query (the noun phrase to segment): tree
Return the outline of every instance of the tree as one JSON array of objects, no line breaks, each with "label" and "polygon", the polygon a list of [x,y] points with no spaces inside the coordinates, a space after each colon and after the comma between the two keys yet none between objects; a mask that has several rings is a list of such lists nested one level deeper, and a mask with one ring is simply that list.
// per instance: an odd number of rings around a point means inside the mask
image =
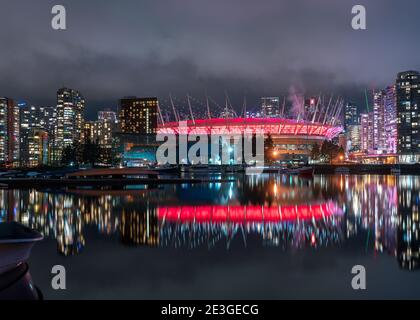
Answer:
[{"label": "tree", "polygon": [[91,142],[89,138],[83,146],[82,157],[82,162],[86,164],[90,164],[90,165],[94,166],[95,164],[99,159],[101,155],[101,149],[98,143],[96,142]]},{"label": "tree", "polygon": [[313,147],[311,151],[311,156],[312,160],[319,160],[321,153],[319,146],[316,142],[313,146]]},{"label": "tree", "polygon": [[274,143],[272,138],[270,134],[268,134],[267,137],[264,142],[264,158],[266,163],[272,163],[273,159],[274,159],[273,152],[275,151],[274,148]]},{"label": "tree", "polygon": [[338,157],[341,162],[344,160],[345,156],[345,151],[343,147],[341,146],[340,145],[338,152]]},{"label": "tree", "polygon": [[331,164],[334,158],[336,158],[339,152],[340,147],[332,142],[325,140],[322,145],[321,150],[321,155]]},{"label": "tree", "polygon": [[76,148],[72,146],[68,146],[63,149],[61,163],[62,165],[66,165],[75,164],[77,161],[76,152]]}]

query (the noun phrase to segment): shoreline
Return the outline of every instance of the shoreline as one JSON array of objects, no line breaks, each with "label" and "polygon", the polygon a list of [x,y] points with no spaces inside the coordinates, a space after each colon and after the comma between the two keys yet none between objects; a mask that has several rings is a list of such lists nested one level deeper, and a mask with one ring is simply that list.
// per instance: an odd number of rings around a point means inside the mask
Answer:
[{"label": "shoreline", "polygon": [[[176,174],[164,174],[159,178],[126,178],[122,177],[114,178],[80,178],[76,179],[72,178],[56,177],[16,177],[0,178],[0,189],[21,188],[46,187],[71,187],[96,186],[101,187],[105,186],[114,187],[122,187],[132,185],[148,185],[152,186],[168,184],[182,184],[205,183],[212,182],[219,183],[232,181],[229,176],[247,175],[243,172],[231,172],[223,173],[221,169],[220,171],[204,171],[190,172],[192,175],[197,174],[199,177],[192,177],[188,176],[183,178]],[[380,165],[336,164],[325,164],[321,165],[313,165],[315,175],[395,175],[409,175],[420,176],[420,164],[410,165]],[[283,175],[279,171],[280,167],[266,167],[263,173]],[[212,174],[222,174],[223,179],[217,180],[208,178]],[[56,173],[63,170],[57,169]],[[35,172],[35,169],[30,170]]]}]

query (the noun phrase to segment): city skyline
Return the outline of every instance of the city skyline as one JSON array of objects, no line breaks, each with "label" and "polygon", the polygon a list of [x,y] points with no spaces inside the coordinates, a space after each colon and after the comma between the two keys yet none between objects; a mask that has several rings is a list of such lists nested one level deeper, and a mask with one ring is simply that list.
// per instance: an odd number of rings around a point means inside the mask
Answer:
[{"label": "city skyline", "polygon": [[[0,98],[0,107],[3,116],[0,120],[0,128],[4,134],[0,141],[0,159],[2,164],[8,167],[33,167],[49,165],[98,164],[131,166],[161,164],[153,155],[160,144],[156,139],[156,134],[180,135],[178,128],[180,120],[192,120],[188,125],[208,134],[210,129],[225,126],[243,135],[245,127],[261,130],[273,139],[272,151],[274,158],[270,156],[264,161],[315,161],[328,161],[316,150],[315,145],[321,148],[325,141],[334,141],[342,149],[334,156],[327,156],[331,164],[335,157],[345,160],[376,164],[416,163],[420,157],[418,137],[418,106],[420,102],[420,73],[416,71],[404,71],[398,73],[394,84],[372,92],[372,103],[369,107],[367,90],[365,94],[367,111],[362,113],[360,107],[339,97],[305,96],[295,92],[288,97],[261,97],[258,111],[250,112],[245,98],[240,113],[236,112],[226,92],[225,105],[221,106],[210,97],[206,95],[206,105],[188,94],[186,100],[187,108],[175,104],[171,94],[166,108],[157,97],[124,97],[119,100],[118,112],[106,108],[98,112],[95,120],[90,120],[85,116],[86,100],[79,90],[68,88],[57,89],[57,103],[55,107],[37,107],[8,98]],[[211,111],[210,100],[219,109]],[[196,108],[205,107],[205,112]]]},{"label": "city skyline", "polygon": [[158,317],[197,317],[212,316],[267,317],[271,308],[279,316],[277,303],[266,305],[265,300],[324,299],[420,299],[420,83],[419,0],[365,0],[361,1],[313,0],[133,0],[115,1],[93,0],[4,0],[0,2],[0,224],[0,300],[145,300],[146,308]]},{"label": "city skyline", "polygon": [[[8,12],[0,23],[0,37],[9,43],[0,54],[0,66],[9,76],[0,80],[0,86],[9,96],[38,105],[53,105],[56,84],[77,88],[88,97],[88,118],[104,107],[115,107],[118,98],[133,94],[144,96],[166,96],[170,92],[176,95],[190,94],[201,97],[206,91],[220,101],[228,90],[234,105],[241,105],[243,96],[247,96],[250,104],[257,104],[261,96],[284,96],[294,87],[307,96],[334,92],[357,105],[363,105],[365,89],[371,90],[384,87],[393,81],[393,75],[401,70],[420,69],[420,63],[414,54],[417,44],[409,40],[410,31],[419,28],[415,14],[420,6],[417,2],[407,0],[404,5],[392,2],[381,4],[371,0],[364,1],[368,12],[368,29],[359,33],[350,27],[352,4],[345,5],[326,0],[316,4],[308,0],[290,1],[267,1],[256,10],[253,1],[235,1],[224,5],[199,1],[183,1],[176,4],[168,2],[143,4],[127,0],[123,6],[100,2],[64,1],[68,16],[68,28],[64,31],[54,31],[50,26],[52,0],[34,5],[31,1],[22,0],[1,5],[2,12]],[[30,19],[9,19],[26,11],[31,12]],[[391,38],[396,50],[390,50],[386,40]],[[405,51],[407,40],[412,45]]]}]

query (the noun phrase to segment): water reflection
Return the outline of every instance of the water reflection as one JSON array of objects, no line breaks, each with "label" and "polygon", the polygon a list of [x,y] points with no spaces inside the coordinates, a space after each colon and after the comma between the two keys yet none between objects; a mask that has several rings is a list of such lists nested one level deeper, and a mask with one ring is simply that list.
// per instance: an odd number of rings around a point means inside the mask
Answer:
[{"label": "water reflection", "polygon": [[101,190],[80,189],[63,191],[41,190],[0,190],[0,220],[19,221],[42,232],[46,238],[55,239],[59,253],[67,256],[79,254],[87,244],[85,233],[95,229],[98,234],[110,235],[118,234],[122,244],[131,246],[209,248],[222,244],[229,249],[235,240],[245,247],[257,238],[262,245],[280,247],[284,249],[335,246],[360,236],[364,239],[364,250],[369,251],[373,248],[374,254],[386,253],[395,256],[401,268],[410,270],[419,269],[419,226],[420,178],[408,176],[318,176],[311,180],[304,180],[297,177],[265,175],[261,176],[239,177],[233,182],[221,183],[216,181],[208,184],[194,185],[165,186],[159,189]]}]

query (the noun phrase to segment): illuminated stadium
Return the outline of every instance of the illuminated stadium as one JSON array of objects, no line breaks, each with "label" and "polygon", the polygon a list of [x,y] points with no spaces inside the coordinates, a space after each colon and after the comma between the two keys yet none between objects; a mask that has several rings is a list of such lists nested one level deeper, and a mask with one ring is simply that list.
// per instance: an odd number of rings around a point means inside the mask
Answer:
[{"label": "illuminated stadium", "polygon": [[[186,100],[178,101],[170,95],[168,100],[160,100],[158,104],[157,134],[161,136],[185,136],[189,135],[204,136],[223,136],[228,139],[220,145],[232,144],[233,140],[240,136],[247,138],[257,135],[266,137],[270,136],[273,142],[273,160],[277,162],[289,161],[307,162],[314,144],[321,145],[323,141],[335,139],[341,132],[340,117],[344,103],[344,99],[338,98],[334,101],[332,96],[329,98],[322,96],[315,98],[306,99],[302,96],[297,96],[292,99],[291,105],[287,106],[285,97],[282,106],[278,105],[270,108],[265,101],[262,114],[247,111],[245,99],[241,113],[237,113],[230,103],[230,99],[226,97],[225,105],[221,106],[207,95],[205,103],[187,94]],[[132,137],[125,137],[126,142],[123,154],[123,161],[125,165],[130,166],[142,165],[143,162],[160,162],[155,159],[156,149],[161,142],[149,142],[133,141]],[[176,157],[180,163],[191,163],[188,159],[180,158],[178,153]],[[220,159],[209,159],[209,164],[220,164]],[[234,155],[230,160],[230,164],[238,164],[237,159]],[[188,150],[194,145],[195,141],[188,141]],[[176,140],[177,145],[175,149],[179,149],[180,138]],[[274,99],[266,97],[264,101]],[[209,155],[212,148],[209,143]],[[279,104],[279,99],[274,100]],[[214,106],[211,109],[210,102]]]},{"label": "illuminated stadium", "polygon": [[337,136],[342,131],[341,127],[326,125],[315,123],[292,120],[288,119],[272,118],[236,118],[232,119],[218,119],[192,120],[181,122],[171,122],[159,126],[158,133],[163,134],[230,134],[234,135],[241,134],[249,134],[260,133],[269,134],[276,138],[289,137],[299,137],[305,139],[326,139],[330,140]]},{"label": "illuminated stadium", "polygon": [[177,122],[170,122],[162,124],[158,127],[158,133],[164,135],[187,135],[191,134],[200,135],[211,135],[211,134],[232,136],[241,135],[263,134],[266,136],[270,135],[274,143],[275,153],[279,160],[284,159],[291,159],[295,157],[307,157],[310,153],[311,149],[314,144],[320,144],[325,140],[330,140],[338,136],[342,130],[342,126],[334,126],[334,125],[280,118],[234,118],[226,119],[216,118],[218,119],[192,120]]}]

